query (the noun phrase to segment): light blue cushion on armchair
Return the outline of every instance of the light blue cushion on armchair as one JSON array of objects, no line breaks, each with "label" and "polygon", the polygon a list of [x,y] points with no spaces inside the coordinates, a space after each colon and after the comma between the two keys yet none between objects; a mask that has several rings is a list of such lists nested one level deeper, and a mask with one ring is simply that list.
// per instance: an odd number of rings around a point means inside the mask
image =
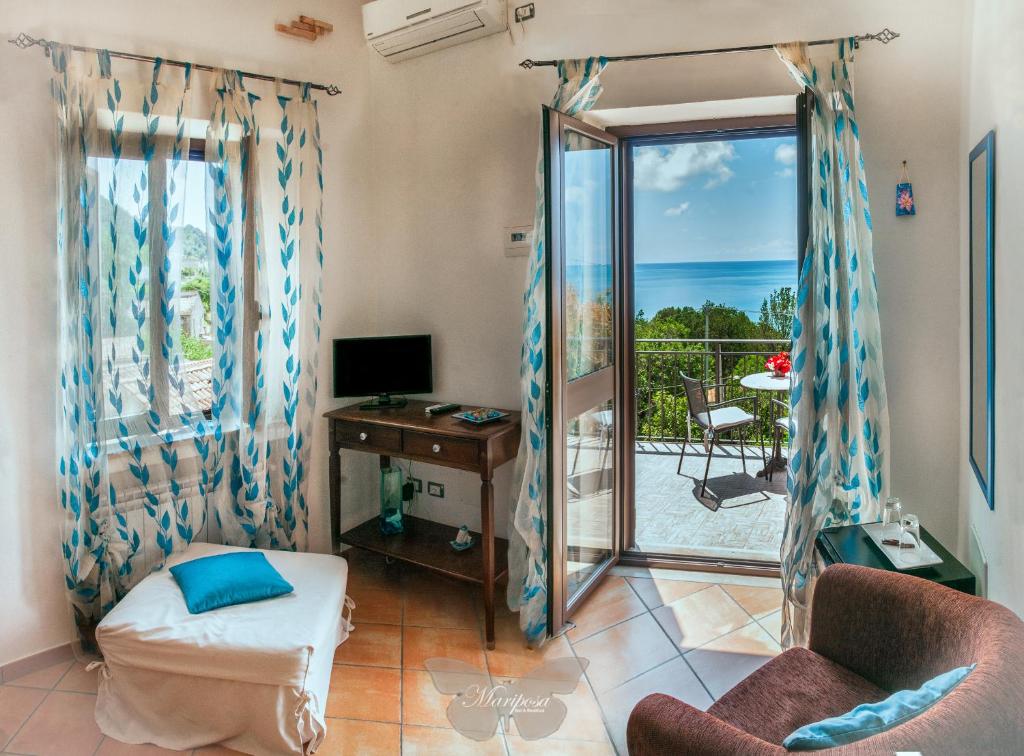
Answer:
[{"label": "light blue cushion on armchair", "polygon": [[172,566],[169,570],[181,589],[189,612],[196,614],[227,606],[267,599],[291,593],[294,589],[267,560],[264,554],[258,551],[240,551],[195,559]]},{"label": "light blue cushion on armchair", "polygon": [[851,743],[890,729],[922,713],[940,700],[961,682],[977,666],[973,664],[942,673],[915,690],[902,690],[877,703],[859,705],[848,713],[803,726],[792,733],[782,742],[786,750],[811,750],[828,748]]}]

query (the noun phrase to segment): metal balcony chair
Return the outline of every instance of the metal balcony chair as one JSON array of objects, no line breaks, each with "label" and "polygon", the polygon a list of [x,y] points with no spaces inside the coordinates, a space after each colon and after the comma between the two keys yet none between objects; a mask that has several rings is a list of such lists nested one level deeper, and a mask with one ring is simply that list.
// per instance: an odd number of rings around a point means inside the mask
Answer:
[{"label": "metal balcony chair", "polygon": [[[680,374],[686,392],[689,416],[704,432],[708,457],[701,488],[700,496],[704,497],[715,444],[720,442],[720,434],[731,431],[738,431],[740,438],[741,462],[745,474],[745,428],[756,423],[755,416],[734,405],[742,401],[755,401],[755,395],[747,395],[728,400],[711,403],[707,402],[707,388],[724,388],[726,384],[715,384],[707,386],[700,380]],[[676,474],[680,474],[686,451],[686,441],[683,442]]]}]

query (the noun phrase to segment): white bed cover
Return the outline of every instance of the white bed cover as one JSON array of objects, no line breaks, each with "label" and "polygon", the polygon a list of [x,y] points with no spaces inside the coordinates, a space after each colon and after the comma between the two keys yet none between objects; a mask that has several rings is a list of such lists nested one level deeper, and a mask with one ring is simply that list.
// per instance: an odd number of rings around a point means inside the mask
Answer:
[{"label": "white bed cover", "polygon": [[[218,743],[251,753],[313,753],[325,733],[324,714],[334,652],[352,628],[345,616],[347,564],[343,558],[328,555],[264,550],[267,559],[295,589],[291,595],[228,607],[196,615],[189,613],[180,590],[166,567],[142,580],[97,626],[97,640],[104,657],[96,719],[106,734],[131,743],[151,742],[169,748],[183,749]],[[206,556],[246,549],[195,542],[185,551],[169,559],[167,566]]]}]

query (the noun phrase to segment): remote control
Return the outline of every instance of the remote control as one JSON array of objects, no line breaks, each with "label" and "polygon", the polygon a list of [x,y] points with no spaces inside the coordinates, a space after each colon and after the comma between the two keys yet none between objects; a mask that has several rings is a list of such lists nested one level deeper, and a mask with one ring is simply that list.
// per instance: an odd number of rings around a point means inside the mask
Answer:
[{"label": "remote control", "polygon": [[425,409],[425,413],[432,415],[439,415],[448,413],[460,409],[461,405],[454,403],[448,403],[446,404],[437,404],[429,406]]}]

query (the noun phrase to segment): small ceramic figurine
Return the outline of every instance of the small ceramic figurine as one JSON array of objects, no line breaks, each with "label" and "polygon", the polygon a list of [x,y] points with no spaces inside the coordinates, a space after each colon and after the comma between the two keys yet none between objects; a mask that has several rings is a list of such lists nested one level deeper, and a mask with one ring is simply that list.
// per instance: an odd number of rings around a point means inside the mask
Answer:
[{"label": "small ceramic figurine", "polygon": [[473,545],[473,539],[466,525],[461,525],[455,539],[449,543],[455,551],[462,551],[469,548]]}]

